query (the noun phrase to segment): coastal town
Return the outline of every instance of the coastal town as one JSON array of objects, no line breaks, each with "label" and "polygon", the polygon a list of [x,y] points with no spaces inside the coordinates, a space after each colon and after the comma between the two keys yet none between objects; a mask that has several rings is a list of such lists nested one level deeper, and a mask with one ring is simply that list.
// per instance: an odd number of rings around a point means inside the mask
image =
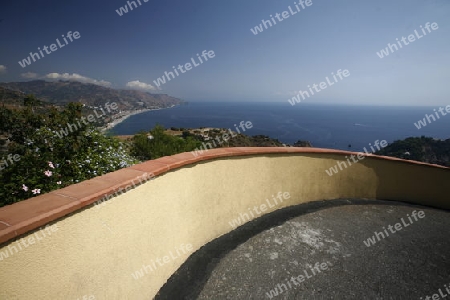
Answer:
[{"label": "coastal town", "polygon": [[[101,127],[100,130],[103,132],[110,130],[130,117],[139,114],[150,111],[165,109],[163,108],[144,108],[146,109],[126,110],[121,110],[116,114],[115,114],[110,117],[110,121],[106,125]],[[166,108],[172,108],[176,106],[174,105],[171,106]]]}]

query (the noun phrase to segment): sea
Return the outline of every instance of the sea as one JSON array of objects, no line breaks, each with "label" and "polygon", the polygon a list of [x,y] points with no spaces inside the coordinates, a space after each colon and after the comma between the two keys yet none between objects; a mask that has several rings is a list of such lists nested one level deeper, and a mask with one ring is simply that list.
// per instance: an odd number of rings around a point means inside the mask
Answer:
[{"label": "sea", "polygon": [[166,109],[156,110],[146,112],[132,116],[112,129],[111,133],[115,135],[131,135],[141,131],[150,131],[157,123],[167,128],[173,127],[192,128],[208,127],[227,128],[236,131],[235,127],[242,121],[252,123],[252,127],[241,133],[248,135],[266,135],[283,143],[292,144],[299,140],[309,141],[315,147],[357,151],[361,151],[377,140],[385,140],[389,143],[409,137],[416,137],[425,136],[440,139],[450,139],[450,114],[444,116],[439,113],[439,119],[435,116],[436,122],[432,119],[419,129],[414,125],[425,118],[425,114],[432,115],[440,106],[426,107],[388,106],[364,106],[317,104],[299,104],[292,106],[287,103],[249,102],[190,102],[185,104]]}]

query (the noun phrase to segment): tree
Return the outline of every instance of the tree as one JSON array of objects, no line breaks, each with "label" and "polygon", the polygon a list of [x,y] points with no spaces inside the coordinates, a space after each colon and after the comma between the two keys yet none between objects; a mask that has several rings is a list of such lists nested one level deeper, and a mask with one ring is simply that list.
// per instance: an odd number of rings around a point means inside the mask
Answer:
[{"label": "tree", "polygon": [[30,94],[24,98],[24,106],[28,107],[32,107],[43,104],[34,96],[35,95]]}]

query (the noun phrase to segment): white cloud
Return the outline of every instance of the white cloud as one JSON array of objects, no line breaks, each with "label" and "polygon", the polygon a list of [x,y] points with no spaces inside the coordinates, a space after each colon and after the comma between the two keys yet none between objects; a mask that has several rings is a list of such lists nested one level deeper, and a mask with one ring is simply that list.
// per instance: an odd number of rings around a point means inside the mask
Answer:
[{"label": "white cloud", "polygon": [[44,78],[48,79],[52,79],[56,80],[61,79],[71,81],[76,81],[84,83],[89,83],[106,87],[110,87],[111,83],[107,81],[102,80],[98,80],[83,76],[75,73],[71,74],[67,73],[59,74],[61,73],[50,73],[44,76]]},{"label": "white cloud", "polygon": [[0,74],[5,73],[6,73],[7,68],[5,67],[7,66],[1,65],[0,66]]},{"label": "white cloud", "polygon": [[142,82],[141,82],[138,80],[134,81],[131,81],[126,84],[127,87],[135,88],[139,89],[148,90],[155,90],[155,87],[149,84]]},{"label": "white cloud", "polygon": [[36,73],[30,72],[26,72],[28,73],[23,73],[20,75],[24,78],[30,79],[37,78],[38,76],[38,74]]}]

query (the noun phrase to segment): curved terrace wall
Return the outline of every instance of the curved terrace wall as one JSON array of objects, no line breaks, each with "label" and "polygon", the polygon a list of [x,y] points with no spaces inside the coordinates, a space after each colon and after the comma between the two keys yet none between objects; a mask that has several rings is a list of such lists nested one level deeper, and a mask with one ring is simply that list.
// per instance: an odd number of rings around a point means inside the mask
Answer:
[{"label": "curved terrace wall", "polygon": [[[370,155],[358,163],[331,176],[324,172],[351,152],[310,148],[228,148],[208,151],[197,159],[189,152],[140,164],[6,207],[0,209],[0,299],[84,299],[136,299],[147,299],[154,296],[165,282],[193,252],[212,240],[233,230],[232,221],[246,212],[251,219],[284,207],[317,200],[343,198],[361,198],[397,200],[449,209],[450,205],[448,194],[443,188],[450,182],[450,169],[442,167]],[[98,206],[92,204],[106,195],[114,193],[119,187],[129,190]],[[137,186],[138,179],[151,173],[155,178]],[[276,202],[271,196],[288,192],[290,197]],[[248,209],[258,206],[261,215]],[[143,277],[136,275],[140,269]],[[267,207],[263,213],[263,203]]]}]

